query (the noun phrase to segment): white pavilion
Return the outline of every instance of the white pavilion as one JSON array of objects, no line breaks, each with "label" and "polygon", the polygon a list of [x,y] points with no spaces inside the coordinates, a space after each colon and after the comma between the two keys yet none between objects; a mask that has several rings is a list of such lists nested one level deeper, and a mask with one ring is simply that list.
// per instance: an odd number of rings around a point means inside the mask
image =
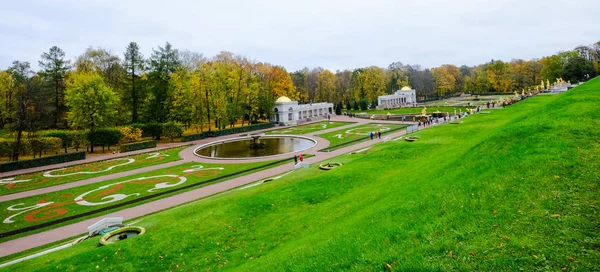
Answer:
[{"label": "white pavilion", "polygon": [[415,90],[407,86],[406,86],[396,91],[394,94],[381,96],[378,97],[378,104],[377,109],[388,109],[404,107],[414,107],[417,105],[416,92]]},{"label": "white pavilion", "polygon": [[274,108],[274,114],[270,121],[283,125],[293,125],[301,123],[303,121],[309,121],[317,119],[326,118],[327,116],[334,115],[333,107],[334,109],[334,104],[325,102],[306,104],[298,104],[298,101],[293,101],[285,96],[281,96],[275,101]]}]

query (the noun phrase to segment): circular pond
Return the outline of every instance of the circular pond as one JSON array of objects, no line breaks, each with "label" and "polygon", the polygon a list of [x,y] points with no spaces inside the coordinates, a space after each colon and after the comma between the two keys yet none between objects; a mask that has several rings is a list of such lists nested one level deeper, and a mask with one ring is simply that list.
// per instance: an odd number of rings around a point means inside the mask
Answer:
[{"label": "circular pond", "polygon": [[[218,159],[243,159],[273,156],[302,151],[310,148],[316,145],[316,141],[306,137],[286,135],[268,135],[270,136],[250,137],[243,137],[214,142],[199,146],[193,151],[197,156]],[[256,140],[258,140],[260,148],[251,148],[258,145]]]}]

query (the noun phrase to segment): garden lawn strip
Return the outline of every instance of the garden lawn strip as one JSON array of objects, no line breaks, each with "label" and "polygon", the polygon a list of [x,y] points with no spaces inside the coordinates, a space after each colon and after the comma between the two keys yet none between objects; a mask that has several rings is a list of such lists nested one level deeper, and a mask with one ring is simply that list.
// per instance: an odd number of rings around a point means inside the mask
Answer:
[{"label": "garden lawn strip", "polygon": [[[0,195],[5,195],[42,188],[53,186],[106,175],[123,172],[135,169],[181,160],[178,153],[186,147],[181,147],[146,153],[113,159],[71,166],[64,168],[32,173],[10,177],[0,178]],[[80,172],[97,172],[95,173],[88,173],[74,174]],[[47,173],[54,176],[48,177],[43,175]],[[15,182],[13,181],[28,180],[23,182]],[[109,171],[105,170],[112,167]]]},{"label": "garden lawn strip", "polygon": [[338,149],[346,146],[350,144],[354,144],[360,142],[370,139],[369,133],[381,130],[383,137],[389,134],[404,128],[409,125],[386,123],[369,123],[345,129],[338,130],[318,135],[315,135],[324,138],[330,142],[330,146],[319,151],[329,151]]},{"label": "garden lawn strip", "polygon": [[279,129],[266,132],[266,134],[290,134],[295,135],[306,134],[328,129],[334,128],[351,124],[354,122],[325,121],[318,122],[309,124],[287,127]]},{"label": "garden lawn strip", "polygon": [[[288,158],[279,160],[241,164],[221,164],[187,163],[177,166],[102,182],[51,193],[45,195],[35,196],[0,203],[0,209],[5,210],[9,207],[22,203],[19,207],[32,207],[35,203],[54,202],[63,197],[63,201],[44,208],[32,209],[13,218],[14,223],[1,223],[0,228],[0,241],[5,241],[29,234],[36,233],[53,226],[55,227],[83,220],[90,217],[120,209],[145,203],[151,200],[158,199],[200,187],[269,168],[291,161],[293,159]],[[124,199],[105,204],[106,206],[99,208],[92,206],[83,206],[76,203],[86,203],[100,197],[104,200],[118,194],[128,195]],[[180,176],[188,179],[179,186],[162,189],[148,194],[133,196],[147,190],[157,189],[153,185],[168,182],[174,184]],[[107,190],[89,198],[85,197],[81,200],[72,201],[77,196],[94,190],[107,185]],[[39,223],[44,217],[36,217],[36,212],[45,214],[62,211],[63,207],[68,207],[67,212],[58,216],[47,216],[44,223]],[[115,183],[146,177],[163,176],[177,174],[177,178],[169,177],[141,180],[137,180],[120,185]],[[197,165],[202,165],[204,170],[185,173],[183,171],[192,169]],[[8,217],[18,212],[9,213],[2,215],[2,220],[6,221]],[[211,170],[211,168],[223,167],[223,170]],[[141,188],[140,185],[152,185]],[[63,196],[69,196],[68,200]],[[30,222],[25,218],[29,218]]]}]

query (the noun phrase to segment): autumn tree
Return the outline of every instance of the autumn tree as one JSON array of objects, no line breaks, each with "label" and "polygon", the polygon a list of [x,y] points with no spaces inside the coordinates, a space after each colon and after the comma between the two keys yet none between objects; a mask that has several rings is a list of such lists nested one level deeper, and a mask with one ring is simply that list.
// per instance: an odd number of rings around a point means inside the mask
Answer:
[{"label": "autumn tree", "polygon": [[[75,73],[68,79],[65,98],[70,111],[68,115],[68,121],[73,128],[80,129],[86,129],[92,132],[100,128],[113,125],[116,113],[116,106],[118,102],[118,98],[112,89],[105,83],[103,78],[98,73],[90,72]],[[90,151],[93,153],[93,144]]]}]

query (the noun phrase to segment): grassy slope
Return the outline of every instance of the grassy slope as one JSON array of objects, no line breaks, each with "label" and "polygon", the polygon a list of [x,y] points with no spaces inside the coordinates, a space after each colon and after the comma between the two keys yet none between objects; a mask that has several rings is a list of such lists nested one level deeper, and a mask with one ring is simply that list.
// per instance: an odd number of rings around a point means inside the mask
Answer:
[{"label": "grassy slope", "polygon": [[[8,185],[4,184],[0,187],[0,195],[5,195],[42,188],[68,183],[91,178],[106,175],[132,170],[141,168],[170,162],[180,160],[178,153],[188,146],[158,151],[162,154],[166,154],[170,156],[161,156],[156,158],[146,159],[151,152],[122,158],[134,158],[136,161],[130,164],[116,167],[109,171],[95,174],[81,174],[62,177],[44,177],[42,172],[38,172],[24,175],[14,176],[15,180],[22,180],[31,179],[31,181],[16,184],[17,188],[12,188]],[[115,161],[101,161],[68,167],[63,171],[53,171],[58,174],[70,173],[82,171],[97,171],[106,169],[113,165],[123,163],[125,160],[119,160]]]},{"label": "grassy slope", "polygon": [[559,96],[539,96],[492,113],[465,118],[463,124],[438,126],[419,132],[420,140],[416,142],[394,141],[374,147],[368,155],[345,155],[337,159],[345,163],[343,167],[328,172],[310,168],[270,183],[243,190],[236,190],[144,218],[137,224],[147,228],[147,235],[104,247],[97,247],[97,238],[74,247],[10,267],[14,271],[49,270],[163,270],[181,268],[194,271],[220,268],[243,271],[314,271],[327,270],[382,271],[388,262],[396,270],[559,270],[564,267],[570,270],[598,270],[600,259],[598,199],[600,139],[598,101],[600,94],[600,80],[598,79]]},{"label": "grassy slope", "polygon": [[[332,122],[325,121],[321,122],[291,127],[270,131],[265,134],[292,134],[297,135],[310,133],[322,130],[334,128],[347,125],[352,124],[352,122]],[[325,128],[322,126],[325,125]]]}]

